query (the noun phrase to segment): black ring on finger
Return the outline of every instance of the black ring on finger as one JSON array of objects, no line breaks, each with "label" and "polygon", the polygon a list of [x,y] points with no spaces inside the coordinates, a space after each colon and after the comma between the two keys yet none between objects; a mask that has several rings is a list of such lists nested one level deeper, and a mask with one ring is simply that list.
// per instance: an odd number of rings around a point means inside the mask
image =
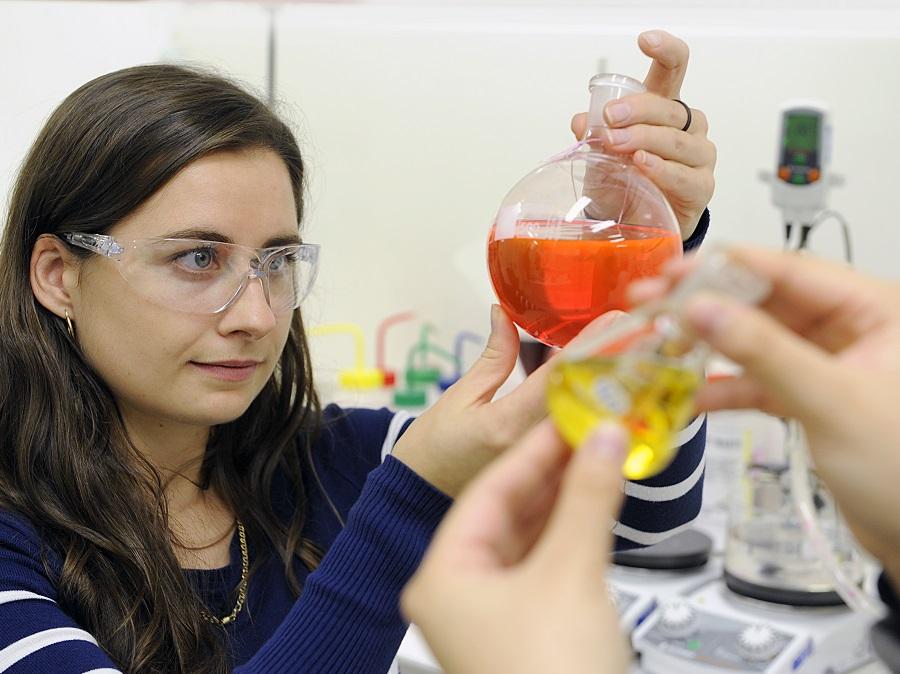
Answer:
[{"label": "black ring on finger", "polygon": [[692,112],[690,107],[685,103],[681,99],[671,99],[683,106],[687,114],[687,119],[685,124],[680,130],[687,132],[692,122]]}]

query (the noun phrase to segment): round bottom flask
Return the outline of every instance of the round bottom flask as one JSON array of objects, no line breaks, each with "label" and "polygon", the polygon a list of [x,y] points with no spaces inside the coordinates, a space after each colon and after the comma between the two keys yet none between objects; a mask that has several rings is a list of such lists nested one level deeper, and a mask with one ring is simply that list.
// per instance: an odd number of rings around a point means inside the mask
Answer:
[{"label": "round bottom flask", "polygon": [[592,97],[585,138],[520,180],[504,198],[490,232],[488,244],[488,263],[491,280],[501,306],[522,329],[547,345],[563,346],[593,319],[611,310],[626,310],[625,289],[634,280],[658,275],[664,262],[682,254],[682,242],[677,219],[661,191],[626,157],[604,153],[603,107],[610,100],[645,90],[638,81],[619,75],[596,75],[590,83]]}]

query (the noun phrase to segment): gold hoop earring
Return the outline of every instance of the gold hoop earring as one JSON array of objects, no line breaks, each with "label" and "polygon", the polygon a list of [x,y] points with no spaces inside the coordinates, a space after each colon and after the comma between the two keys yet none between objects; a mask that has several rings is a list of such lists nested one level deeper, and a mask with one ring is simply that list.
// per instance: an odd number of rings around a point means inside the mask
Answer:
[{"label": "gold hoop earring", "polygon": [[70,317],[67,310],[64,310],[68,334],[73,341],[75,340],[75,333],[74,326]]}]

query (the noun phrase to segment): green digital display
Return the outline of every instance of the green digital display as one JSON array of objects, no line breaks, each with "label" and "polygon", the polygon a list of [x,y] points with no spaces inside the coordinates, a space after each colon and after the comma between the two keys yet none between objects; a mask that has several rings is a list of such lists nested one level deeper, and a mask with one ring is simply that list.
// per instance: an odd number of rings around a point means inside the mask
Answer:
[{"label": "green digital display", "polygon": [[785,128],[784,145],[786,149],[793,151],[800,151],[813,152],[818,151],[820,116],[815,114],[792,113],[787,116]]}]

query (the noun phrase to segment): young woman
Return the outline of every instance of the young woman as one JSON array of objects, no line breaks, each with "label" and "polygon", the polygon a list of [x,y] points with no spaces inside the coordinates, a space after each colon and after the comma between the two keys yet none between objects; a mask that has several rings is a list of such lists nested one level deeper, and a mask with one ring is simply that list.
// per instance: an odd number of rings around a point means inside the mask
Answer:
[{"label": "young woman", "polygon": [[[92,80],[69,96],[51,116],[27,157],[15,188],[0,251],[0,427],[5,443],[0,455],[0,669],[21,672],[375,672],[387,670],[405,631],[398,598],[453,496],[486,464],[543,416],[543,370],[498,402],[490,399],[514,366],[518,344],[514,326],[495,306],[490,341],[480,361],[434,407],[410,425],[387,411],[319,409],[299,307],[315,277],[318,249],[300,238],[305,168],[291,131],[261,101],[224,79],[181,67],[158,65],[129,68]],[[635,98],[626,127],[639,133],[656,127],[641,151],[652,150],[666,130],[686,136],[646,165],[676,204],[695,245],[704,235],[714,153],[702,127],[679,131],[677,91]],[[677,463],[650,485],[635,485],[618,531],[637,544],[681,526],[697,512],[702,466],[702,431],[688,441]],[[682,57],[667,35],[654,64]],[[675,483],[682,485],[672,502],[652,496]]]}]

